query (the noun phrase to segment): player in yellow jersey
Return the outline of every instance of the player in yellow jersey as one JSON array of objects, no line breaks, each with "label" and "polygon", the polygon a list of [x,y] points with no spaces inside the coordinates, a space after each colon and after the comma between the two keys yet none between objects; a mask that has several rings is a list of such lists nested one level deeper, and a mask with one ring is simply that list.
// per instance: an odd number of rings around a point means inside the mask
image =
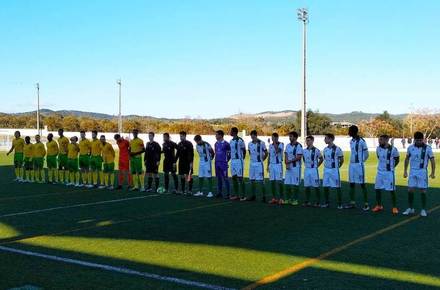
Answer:
[{"label": "player in yellow jersey", "polygon": [[36,135],[35,138],[36,143],[34,144],[33,145],[33,154],[32,159],[33,163],[34,175],[35,181],[39,183],[45,183],[44,159],[46,155],[46,150],[45,145],[41,142],[40,137],[40,135]]},{"label": "player in yellow jersey", "polygon": [[81,172],[82,182],[79,187],[87,186],[89,181],[90,162],[91,144],[90,140],[87,139],[85,131],[81,130],[80,133],[81,140],[79,142],[80,153],[79,160],[79,167]]},{"label": "player in yellow jersey", "polygon": [[25,179],[24,177],[24,182],[33,182],[34,177],[33,176],[33,166],[32,162],[33,150],[33,145],[30,141],[30,137],[26,136],[24,140],[25,140],[24,151],[24,173]]},{"label": "player in yellow jersey", "polygon": [[138,138],[139,131],[136,129],[132,130],[133,138],[130,142],[130,168],[133,178],[133,187],[129,190],[134,191],[140,189],[141,193],[145,191],[143,171],[142,158],[142,154],[145,150],[144,143],[142,139]]},{"label": "player in yellow jersey", "polygon": [[102,146],[102,155],[104,164],[103,167],[104,180],[104,184],[98,187],[102,189],[107,188],[112,191],[114,188],[114,183],[115,179],[114,172],[115,162],[114,164],[115,156],[115,152],[111,144],[107,142],[105,136],[101,134],[100,139]]},{"label": "player in yellow jersey", "polygon": [[23,138],[21,138],[21,136],[20,131],[15,131],[14,135],[15,139],[12,141],[12,145],[10,149],[7,153],[8,156],[13,150],[14,152],[14,157],[15,177],[16,175],[15,181],[22,182],[23,180],[23,162],[24,158],[23,154],[24,146],[25,143]]},{"label": "player in yellow jersey", "polygon": [[68,162],[67,152],[68,150],[69,140],[68,138],[64,136],[64,130],[59,128],[58,133],[59,137],[58,141],[59,147],[58,164],[58,168],[59,182],[62,183],[66,182],[67,184],[67,178]]},{"label": "player in yellow jersey", "polygon": [[58,172],[57,170],[58,164],[57,160],[59,152],[59,148],[58,143],[54,140],[53,139],[53,134],[49,133],[47,137],[47,141],[46,145],[47,149],[47,155],[46,162],[48,170],[48,182],[54,184],[58,183]]},{"label": "player in yellow jersey", "polygon": [[[89,173],[89,181],[90,185],[87,187],[98,187],[98,175],[102,184],[103,182],[102,161],[102,145],[101,141],[97,138],[98,133],[95,129],[92,133],[91,149],[90,168],[91,174],[93,178],[91,179]],[[93,184],[92,186],[92,182],[93,180]]]},{"label": "player in yellow jersey", "polygon": [[80,151],[79,144],[78,146],[77,140],[78,142],[78,137],[74,136],[70,138],[71,143],[68,144],[68,152],[67,157],[68,157],[69,179],[69,183],[67,183],[67,186],[74,186],[79,187],[79,181],[80,177],[79,170],[79,164],[78,155]]}]

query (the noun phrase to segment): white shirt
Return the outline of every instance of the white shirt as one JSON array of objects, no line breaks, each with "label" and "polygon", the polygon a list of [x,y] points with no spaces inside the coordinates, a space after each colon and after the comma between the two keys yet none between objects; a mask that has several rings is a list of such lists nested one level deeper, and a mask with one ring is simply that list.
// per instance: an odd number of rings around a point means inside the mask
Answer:
[{"label": "white shirt", "polygon": [[278,142],[278,150],[275,149],[275,145],[274,144],[270,144],[269,147],[269,160],[270,164],[277,164],[282,163],[283,159],[284,149],[284,145],[281,141],[279,144]]},{"label": "white shirt", "polygon": [[243,160],[243,151],[246,150],[246,146],[244,141],[242,138],[238,137],[237,139],[233,139],[230,141],[231,153],[231,157],[232,159],[236,159]]},{"label": "white shirt", "polygon": [[334,145],[331,147],[326,146],[323,152],[324,162],[324,166],[327,168],[339,168],[339,158],[343,156],[343,153],[340,147]]},{"label": "white shirt", "polygon": [[[285,153],[287,158],[287,161],[291,161],[295,159],[298,155],[303,155],[303,149],[301,144],[299,143],[292,144],[290,143],[286,145]],[[287,166],[290,168],[291,167],[301,167],[301,158],[300,160],[295,162],[295,164],[291,163]]]},{"label": "white shirt", "polygon": [[413,144],[408,147],[407,152],[407,156],[409,157],[410,165],[410,169],[414,170],[415,169],[426,169],[428,165],[428,159],[434,158],[433,152],[431,146],[425,144],[421,147],[417,147]]},{"label": "white shirt", "polygon": [[363,163],[368,159],[369,155],[368,151],[368,147],[365,140],[362,138],[356,139],[352,138],[350,141],[351,154],[350,157],[350,163]]},{"label": "white shirt", "polygon": [[262,162],[265,152],[267,151],[266,146],[264,141],[259,140],[255,143],[251,142],[249,142],[248,147],[251,162]]},{"label": "white shirt", "polygon": [[321,153],[319,149],[315,147],[311,147],[313,148],[305,148],[303,151],[303,155],[304,163],[306,168],[317,168],[318,166],[320,156],[321,158]]},{"label": "white shirt", "polygon": [[212,158],[210,151],[213,150],[210,148],[212,148],[210,144],[204,141],[202,145],[196,145],[196,149],[200,158],[200,161],[203,162],[209,162],[213,159]]},{"label": "white shirt", "polygon": [[378,160],[378,168],[377,166],[378,171],[394,171],[395,165],[395,158],[399,157],[399,153],[397,149],[393,146],[384,147],[378,146],[376,150],[376,152]]}]

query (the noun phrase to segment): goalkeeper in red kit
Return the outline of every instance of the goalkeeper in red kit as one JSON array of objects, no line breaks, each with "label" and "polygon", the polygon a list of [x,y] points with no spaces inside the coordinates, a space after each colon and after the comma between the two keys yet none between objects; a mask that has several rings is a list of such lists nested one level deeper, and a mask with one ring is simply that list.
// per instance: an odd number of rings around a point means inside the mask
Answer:
[{"label": "goalkeeper in red kit", "polygon": [[132,182],[131,177],[129,170],[129,141],[123,138],[118,134],[117,134],[113,137],[116,141],[119,148],[119,163],[118,167],[119,171],[118,180],[118,189],[122,189],[122,185],[124,184],[125,180],[127,180],[127,187],[131,187],[130,186]]}]

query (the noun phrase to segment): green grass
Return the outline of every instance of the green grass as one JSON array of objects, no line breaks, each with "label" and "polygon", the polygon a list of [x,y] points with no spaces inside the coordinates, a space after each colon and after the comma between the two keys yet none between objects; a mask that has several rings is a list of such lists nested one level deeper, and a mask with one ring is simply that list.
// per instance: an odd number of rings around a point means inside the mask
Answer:
[{"label": "green grass", "polygon": [[[5,217],[6,214],[140,196],[141,193],[77,189],[55,185],[18,184],[13,182],[13,167],[0,166],[0,245],[97,263],[129,268],[140,271],[235,288],[241,288],[257,280],[341,246],[359,238],[408,219],[402,216],[391,216],[388,196],[384,195],[386,211],[380,214],[366,213],[356,210],[319,209],[287,206],[270,206],[259,202],[245,203],[167,195],[153,196],[141,199]],[[440,269],[438,259],[440,253],[438,227],[440,215],[440,209],[424,219],[416,219],[384,233],[348,247],[305,269],[262,287],[266,289],[432,289],[440,287]],[[29,285],[52,289],[194,289],[187,286],[78,266],[0,251],[0,289]],[[398,204],[400,208],[406,207],[406,181],[402,177],[402,163],[396,173],[398,188]],[[432,180],[428,198],[430,209],[440,204],[440,181]],[[366,165],[371,204],[374,200],[373,183],[376,163],[373,155]],[[11,158],[0,152],[0,165],[10,164]],[[342,178],[347,178],[347,165],[342,167]],[[344,184],[344,199],[348,195],[346,182]],[[419,197],[415,204],[419,208]],[[361,201],[361,193],[356,196]]]}]

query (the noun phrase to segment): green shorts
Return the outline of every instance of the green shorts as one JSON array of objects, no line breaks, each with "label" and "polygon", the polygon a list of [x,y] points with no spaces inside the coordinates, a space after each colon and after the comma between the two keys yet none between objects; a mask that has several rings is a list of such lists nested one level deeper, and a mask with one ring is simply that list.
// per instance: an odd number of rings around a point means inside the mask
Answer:
[{"label": "green shorts", "polygon": [[115,164],[116,163],[104,163],[103,168],[103,172],[106,173],[112,173],[114,172]]},{"label": "green shorts", "polygon": [[25,170],[32,170],[33,168],[33,162],[31,157],[24,157],[24,166]]},{"label": "green shorts", "polygon": [[72,172],[77,172],[79,171],[78,158],[70,159],[69,157],[68,162],[68,170]]},{"label": "green shorts", "polygon": [[47,168],[50,169],[57,169],[57,155],[53,155],[51,156],[47,156],[46,162],[47,164]]},{"label": "green shorts", "polygon": [[90,168],[90,156],[88,155],[80,155],[79,158],[79,166],[81,170],[86,170],[87,172]]},{"label": "green shorts", "polygon": [[91,156],[90,159],[90,169],[93,171],[101,171],[102,169],[102,163],[103,161],[101,156]]},{"label": "green shorts", "polygon": [[67,154],[60,154],[58,157],[58,165],[60,170],[68,170],[68,159]]},{"label": "green shorts", "polygon": [[34,171],[35,170],[43,169],[44,167],[44,158],[42,157],[34,157],[33,159],[32,157]]},{"label": "green shorts", "polygon": [[142,174],[143,172],[142,158],[140,157],[131,157],[130,162],[130,169],[132,174]]},{"label": "green shorts", "polygon": [[24,158],[24,154],[20,152],[18,152],[14,154],[14,164],[15,168],[21,168],[23,165]]}]

